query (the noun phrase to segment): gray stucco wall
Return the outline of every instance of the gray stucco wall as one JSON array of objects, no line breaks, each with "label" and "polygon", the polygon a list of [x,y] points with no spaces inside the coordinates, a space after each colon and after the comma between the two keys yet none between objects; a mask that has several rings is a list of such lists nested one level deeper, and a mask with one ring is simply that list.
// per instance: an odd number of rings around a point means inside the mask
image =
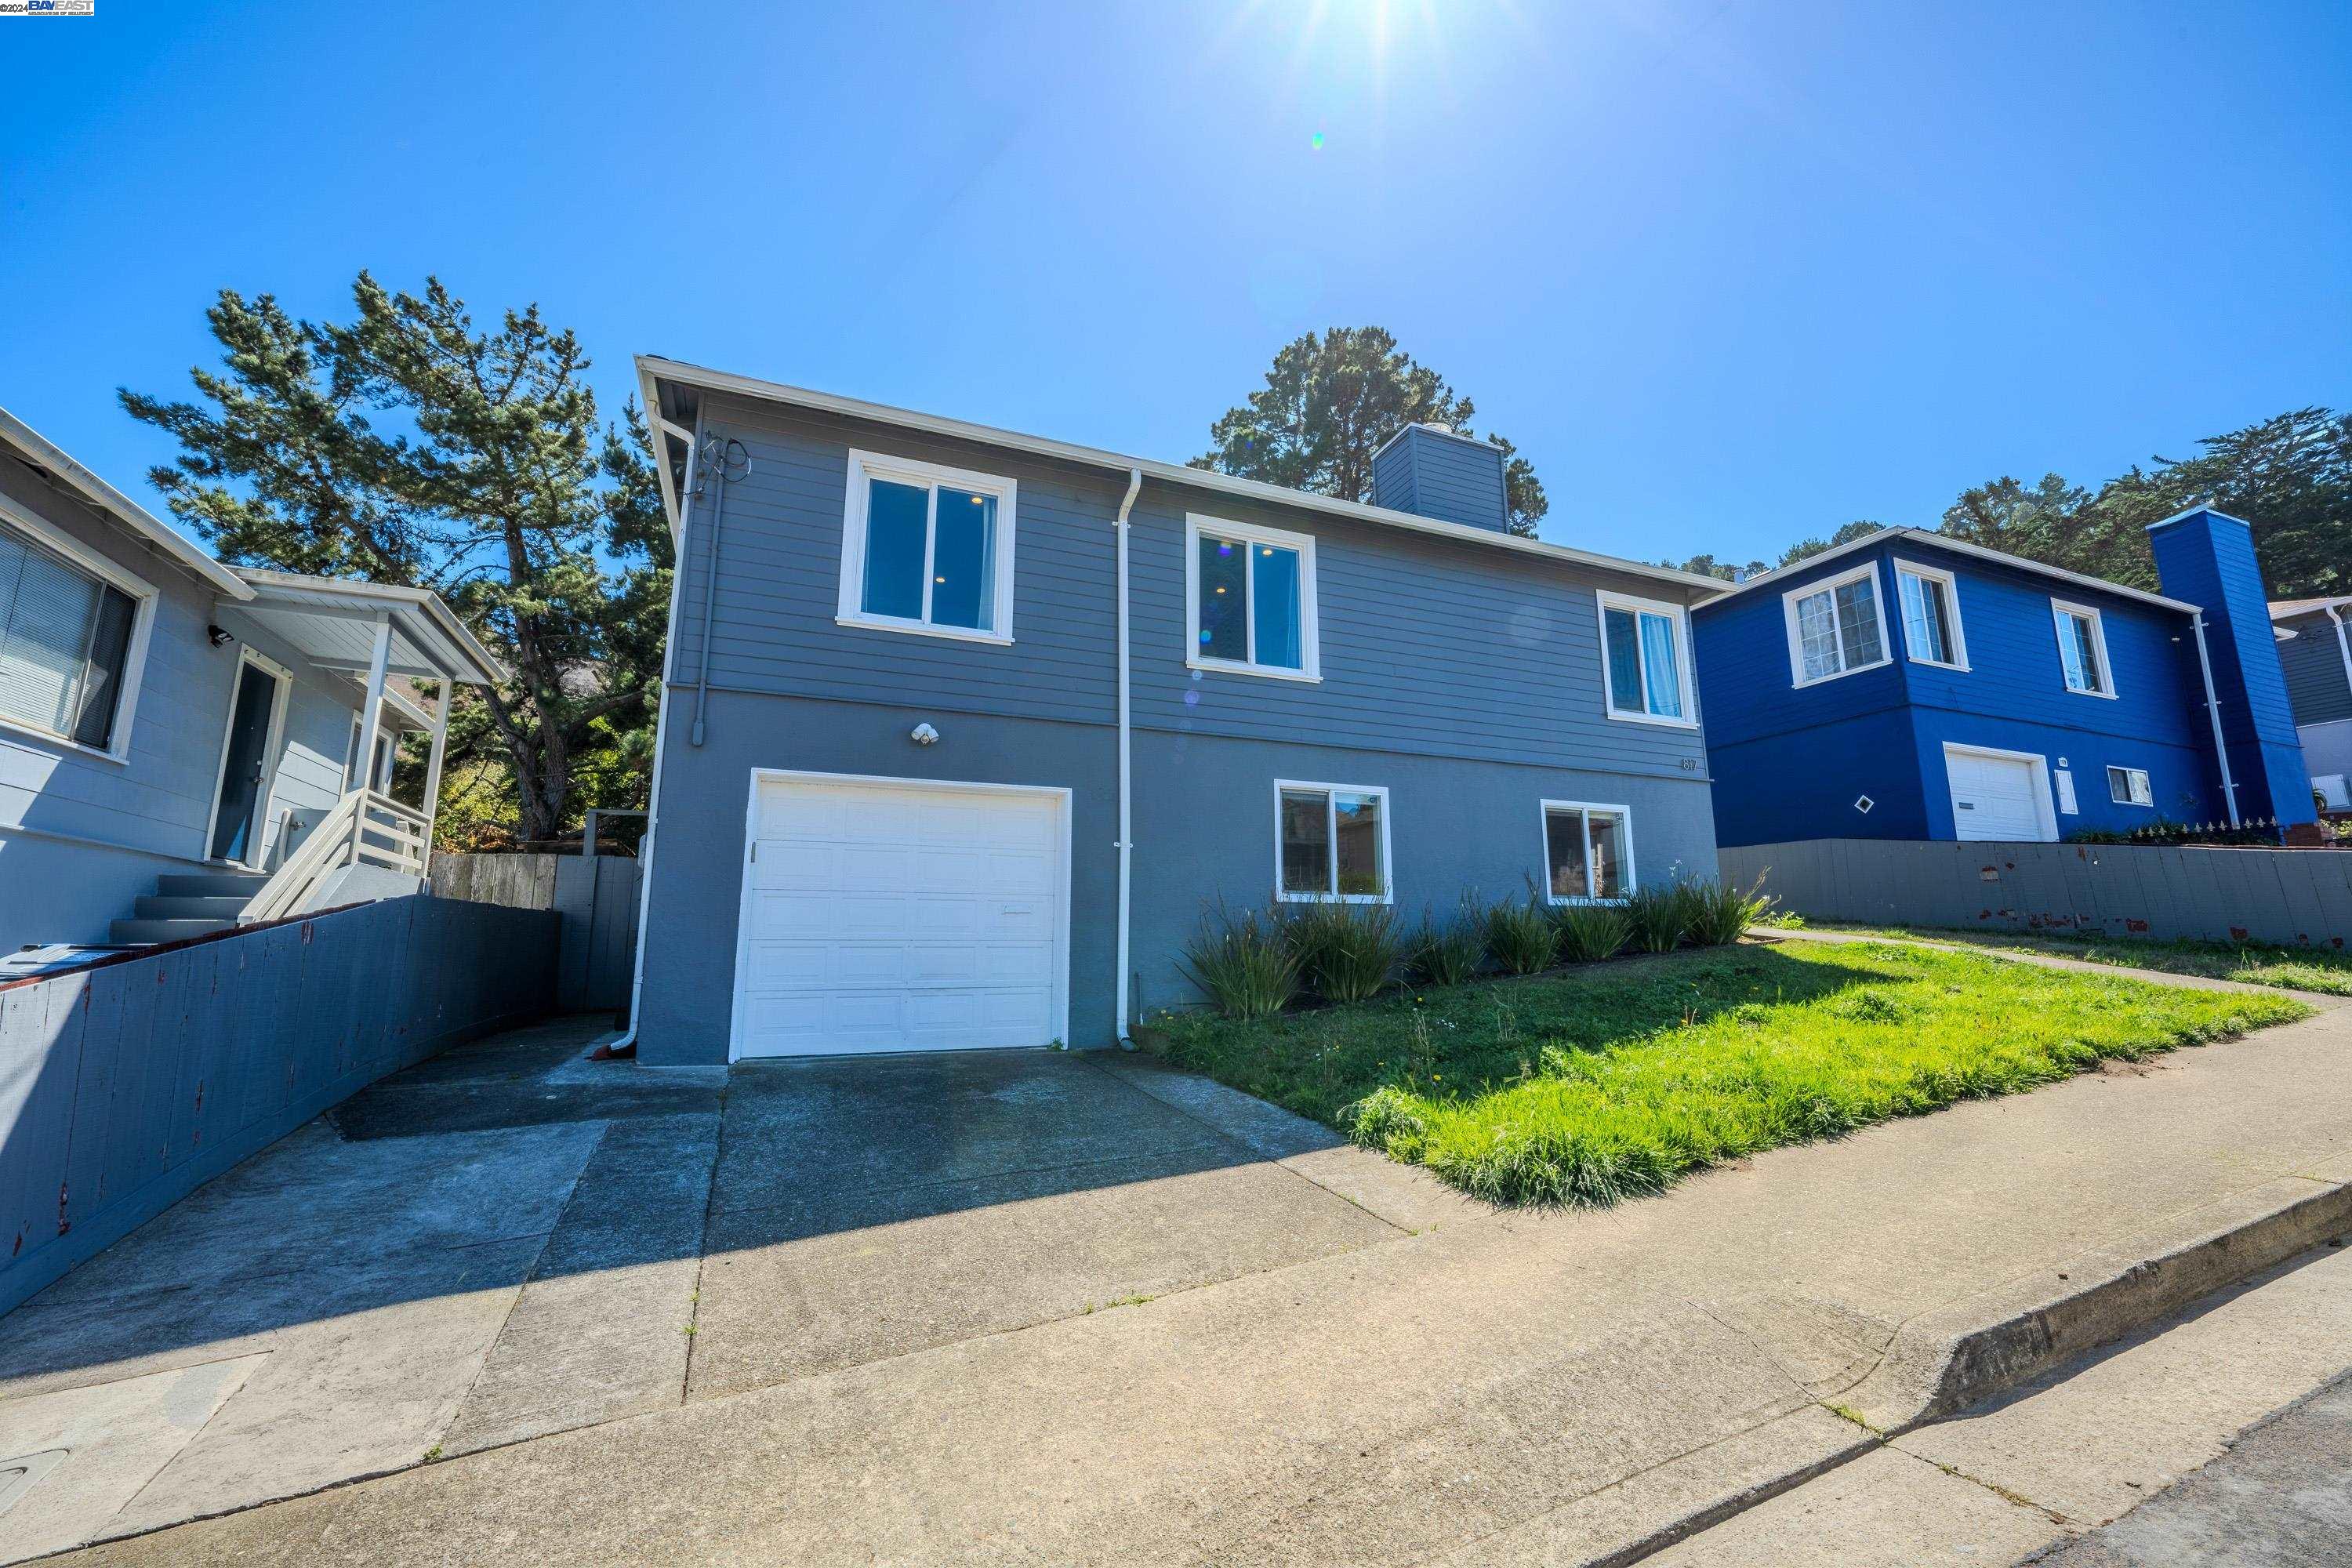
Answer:
[{"label": "gray stucco wall", "polygon": [[[639,1016],[640,1059],[655,1066],[720,1061],[726,1058],[751,769],[762,767],[895,777],[1069,787],[1073,793],[1069,1043],[1085,1049],[1116,1039],[1117,779],[1114,728],[956,715],[924,707],[832,703],[714,691],[704,747],[687,746],[676,712],[666,734],[662,816],[652,858],[652,893],[643,932],[645,984]],[[1276,779],[1387,787],[1397,907],[1411,921],[1426,906],[1448,913],[1464,892],[1516,898],[1544,873],[1539,802],[1549,797],[1629,806],[1637,876],[1712,875],[1715,851],[1708,787],[1704,782],[1148,731],[1135,735],[1132,961],[1139,1009],[1192,1000],[1176,962],[1207,910],[1221,899],[1235,910],[1265,903],[1273,894]],[[927,720],[941,732],[938,744],[919,748],[907,734]]]}]

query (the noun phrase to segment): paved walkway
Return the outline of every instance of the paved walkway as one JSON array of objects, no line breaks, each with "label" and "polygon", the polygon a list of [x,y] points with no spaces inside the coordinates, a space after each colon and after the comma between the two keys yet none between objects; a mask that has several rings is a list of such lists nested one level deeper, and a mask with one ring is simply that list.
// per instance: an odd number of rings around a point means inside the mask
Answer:
[{"label": "paved walkway", "polygon": [[[89,1562],[234,1564],[446,1562],[1579,1562],[1856,1454],[1872,1441],[1828,1405],[1883,1400],[1921,1328],[2001,1313],[2262,1211],[2336,1192],[2352,1174],[2352,1016],[2339,1009],[2260,1036],[1760,1158],[1610,1213],[1491,1213],[1250,1099],[1134,1058],[1005,1058],[1007,1079],[919,1086],[929,1062],[739,1069],[724,1103],[628,1115],[602,1101],[595,1121],[489,1128],[547,1171],[536,1194],[517,1185],[476,1254],[517,1248],[495,1289],[427,1281],[433,1310],[468,1317],[475,1383],[435,1396],[442,1462],[98,1548]],[[500,1121],[497,1105],[594,1093],[572,1068],[391,1090],[442,1097],[425,1115]],[[174,1392],[188,1453],[236,1451],[213,1431],[268,1369],[264,1356],[228,1394],[211,1382]],[[708,1215],[614,1144],[614,1133],[705,1152]],[[600,1226],[592,1172],[605,1156],[641,1219]],[[698,1266],[683,1238],[649,1251],[634,1236],[658,1216],[707,1226]],[[1037,1130],[1082,1129],[1043,1161],[1018,1155],[1026,1114]],[[126,1481],[119,1525],[153,1521],[152,1487]],[[201,1363],[228,1366],[246,1348],[228,1342]],[[699,1304],[674,1293],[698,1267]],[[342,1131],[371,1127],[362,1101]]]}]

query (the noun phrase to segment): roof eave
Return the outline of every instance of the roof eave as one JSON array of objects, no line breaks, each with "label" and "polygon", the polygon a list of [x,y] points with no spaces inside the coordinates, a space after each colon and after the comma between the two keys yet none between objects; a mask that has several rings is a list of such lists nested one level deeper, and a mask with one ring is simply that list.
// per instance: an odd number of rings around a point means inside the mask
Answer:
[{"label": "roof eave", "polygon": [[1718,598],[1735,596],[1769,584],[1780,584],[1818,566],[1874,546],[1907,538],[1930,548],[1941,549],[1990,561],[2025,572],[2180,613],[2201,614],[2201,606],[1955,539],[1930,530],[1902,526],[1884,530],[1831,548],[1730,586]]},{"label": "roof eave", "polygon": [[224,595],[239,602],[252,597],[251,590],[225,566],[6,410],[0,407],[0,437],[28,461],[48,472],[93,507],[107,514]]},{"label": "roof eave", "polygon": [[667,380],[704,390],[772,402],[1025,452],[1030,455],[1124,473],[1139,469],[1147,479],[1487,546],[1506,548],[1548,559],[1633,575],[1713,594],[1724,585],[1717,579],[1503,532],[1336,499],[1157,459],[1144,458],[719,371],[642,353],[636,359],[643,395],[657,410],[659,383]]},{"label": "roof eave", "polygon": [[471,633],[436,594],[425,589],[322,577],[240,566],[232,570],[253,589],[280,588],[379,603],[388,611],[409,610],[421,616],[446,652],[457,656],[450,662],[470,667],[448,671],[451,677],[469,684],[489,685],[509,678],[507,668]]}]

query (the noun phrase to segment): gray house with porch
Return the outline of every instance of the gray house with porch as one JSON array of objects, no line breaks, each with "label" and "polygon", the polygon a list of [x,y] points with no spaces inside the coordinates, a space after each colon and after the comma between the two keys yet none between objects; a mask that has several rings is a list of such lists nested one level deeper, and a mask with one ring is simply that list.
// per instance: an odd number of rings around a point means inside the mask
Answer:
[{"label": "gray house with porch", "polygon": [[[425,868],[451,684],[493,680],[499,667],[436,595],[421,590],[232,567],[215,560],[13,416],[0,409],[0,955],[31,946],[153,943],[419,886]],[[432,736],[422,797],[404,803],[391,794],[396,735],[407,731]],[[427,705],[414,682],[431,681],[445,697]]]},{"label": "gray house with porch", "polygon": [[1717,582],[1508,533],[1500,452],[1439,428],[1401,430],[1378,455],[1372,503],[1357,503],[646,357],[637,362],[679,557],[656,756],[634,1015],[642,1061],[709,1064],[753,1056],[1113,1042],[1144,1012],[1195,999],[1179,961],[1207,910],[1345,900],[1450,914],[1463,895],[1613,900],[1644,881],[1714,873],[1716,843],[1686,614]]}]

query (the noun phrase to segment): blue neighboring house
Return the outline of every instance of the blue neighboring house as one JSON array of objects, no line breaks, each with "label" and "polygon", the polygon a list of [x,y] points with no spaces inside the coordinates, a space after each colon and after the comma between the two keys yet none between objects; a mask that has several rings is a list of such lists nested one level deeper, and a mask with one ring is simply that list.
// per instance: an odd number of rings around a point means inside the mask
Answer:
[{"label": "blue neighboring house", "polygon": [[1718,839],[1726,847],[1835,837],[2053,841],[2090,828],[2128,830],[2158,821],[2275,821],[2293,838],[2316,817],[2250,532],[2245,522],[2200,506],[2149,529],[2162,594],[2126,587],[1910,528],[1893,528],[1740,584],[1692,613]]}]

